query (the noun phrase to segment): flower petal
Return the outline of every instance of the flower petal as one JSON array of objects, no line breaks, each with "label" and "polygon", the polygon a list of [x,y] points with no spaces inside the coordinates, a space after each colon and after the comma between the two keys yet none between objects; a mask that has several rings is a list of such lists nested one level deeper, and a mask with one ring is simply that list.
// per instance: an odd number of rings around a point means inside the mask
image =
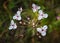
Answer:
[{"label": "flower petal", "polygon": [[10,26],[9,29],[10,30],[14,27]]},{"label": "flower petal", "polygon": [[36,6],[33,2],[32,7],[34,8]]},{"label": "flower petal", "polygon": [[22,7],[21,6],[19,10],[20,10],[21,13],[22,11]]},{"label": "flower petal", "polygon": [[40,9],[40,6],[37,6],[37,9]]},{"label": "flower petal", "polygon": [[48,14],[44,14],[43,17],[46,18],[48,17]]},{"label": "flower petal", "polygon": [[16,29],[17,27],[16,23],[15,22],[13,29]]},{"label": "flower petal", "polygon": [[16,20],[21,20],[21,19],[20,15]]},{"label": "flower petal", "polygon": [[46,25],[45,25],[41,28],[45,30],[49,27]]},{"label": "flower petal", "polygon": [[46,32],[44,31],[42,31],[41,34],[42,36],[46,36]]},{"label": "flower petal", "polygon": [[39,10],[38,14],[39,13],[40,14],[44,14],[42,10]]},{"label": "flower petal", "polygon": [[40,34],[42,31],[42,29],[41,28],[37,28],[37,30]]},{"label": "flower petal", "polygon": [[36,12],[37,10],[33,8],[32,7],[33,12]]},{"label": "flower petal", "polygon": [[16,19],[16,16],[13,16],[13,19]]},{"label": "flower petal", "polygon": [[17,14],[20,15],[22,13],[19,11],[17,11]]},{"label": "flower petal", "polygon": [[39,20],[43,19],[43,16],[39,16],[38,19]]},{"label": "flower petal", "polygon": [[11,20],[11,24],[10,25],[14,24],[14,22],[15,21]]}]

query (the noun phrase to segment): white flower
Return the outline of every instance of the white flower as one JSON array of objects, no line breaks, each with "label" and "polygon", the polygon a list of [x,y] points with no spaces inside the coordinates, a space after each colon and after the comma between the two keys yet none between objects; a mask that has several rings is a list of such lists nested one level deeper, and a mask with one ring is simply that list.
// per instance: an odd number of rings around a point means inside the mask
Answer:
[{"label": "white flower", "polygon": [[37,27],[37,31],[40,33],[41,33],[42,36],[46,36],[46,31],[48,27],[47,26],[47,25],[42,26],[44,27],[38,28]]},{"label": "white flower", "polygon": [[42,10],[39,10],[38,14],[39,12],[38,19],[39,20],[43,19],[43,14],[44,14]]},{"label": "white flower", "polygon": [[20,15],[22,11],[22,7],[20,8],[19,8],[17,12],[13,17],[13,19],[20,20],[21,20],[21,15]]},{"label": "white flower", "polygon": [[20,15],[21,13],[22,12],[18,10],[16,14]]},{"label": "white flower", "polygon": [[19,14],[15,14],[13,17],[13,19],[20,20],[21,20],[21,15]]},{"label": "white flower", "polygon": [[20,10],[18,11],[22,12],[22,7],[21,7],[17,9]]},{"label": "white flower", "polygon": [[11,20],[11,23],[9,27],[9,30],[14,29],[18,28],[17,27],[16,22],[15,24],[13,20]]},{"label": "white flower", "polygon": [[43,14],[45,13],[41,10],[39,10],[38,14],[39,12],[38,19],[39,20],[49,17],[48,16],[48,14]]},{"label": "white flower", "polygon": [[32,4],[32,8],[33,12],[35,12],[39,10],[40,8],[41,7],[34,4]]}]

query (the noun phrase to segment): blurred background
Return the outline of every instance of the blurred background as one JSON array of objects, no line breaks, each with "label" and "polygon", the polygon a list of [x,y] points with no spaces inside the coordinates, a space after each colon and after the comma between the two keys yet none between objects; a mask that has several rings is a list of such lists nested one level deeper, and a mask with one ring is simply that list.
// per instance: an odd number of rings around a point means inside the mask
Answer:
[{"label": "blurred background", "polygon": [[[60,43],[60,0],[0,0],[0,43]],[[49,17],[48,18],[43,20],[40,22],[42,25],[47,24],[49,28],[48,27],[47,35],[45,37],[39,38],[40,37],[35,35],[34,38],[34,40],[32,40],[31,33],[31,27],[27,27],[27,25],[22,25],[24,24],[21,25],[17,22],[21,22],[19,21],[14,21],[17,23],[18,27],[16,30],[10,30],[8,29],[13,16],[16,12],[17,12],[18,8],[22,7],[23,9],[23,11],[21,15],[23,19],[23,20],[20,21],[26,22],[27,21],[26,17],[30,17],[31,19],[35,16],[31,14],[33,13],[31,11],[32,5],[31,7],[32,3],[36,3],[34,4],[41,6],[41,9],[46,13],[48,13]],[[31,18],[31,16],[32,16],[32,17]]]}]

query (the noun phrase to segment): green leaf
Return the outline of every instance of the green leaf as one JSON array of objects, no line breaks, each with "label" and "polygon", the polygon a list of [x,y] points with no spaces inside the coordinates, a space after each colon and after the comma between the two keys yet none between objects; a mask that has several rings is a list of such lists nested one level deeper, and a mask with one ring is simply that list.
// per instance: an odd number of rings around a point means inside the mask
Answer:
[{"label": "green leaf", "polygon": [[14,2],[10,2],[8,6],[10,10],[11,9],[15,7],[15,6]]},{"label": "green leaf", "polygon": [[54,30],[53,29],[52,25],[49,25],[48,29],[48,33],[50,33]]}]

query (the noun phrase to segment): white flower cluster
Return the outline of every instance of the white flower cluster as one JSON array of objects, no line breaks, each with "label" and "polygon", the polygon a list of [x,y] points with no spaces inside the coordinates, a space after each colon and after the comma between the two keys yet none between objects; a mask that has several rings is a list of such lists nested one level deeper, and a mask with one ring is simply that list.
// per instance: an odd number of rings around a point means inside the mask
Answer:
[{"label": "white flower cluster", "polygon": [[[48,17],[48,14],[45,14],[41,9],[40,11],[40,6],[34,5],[36,4],[32,4],[32,9],[34,13],[38,11],[39,17],[38,15],[38,20],[40,20]],[[37,27],[37,31],[43,36],[47,35],[46,34],[46,31],[48,27],[47,25],[42,26],[44,27],[38,28]],[[22,9],[23,8],[19,8],[19,9],[15,15],[13,17],[14,20],[21,20],[22,19],[20,13],[21,15]],[[17,27],[16,22],[15,24],[13,20],[11,20],[11,23],[9,27],[9,30],[14,29],[18,28]],[[35,25],[34,22],[33,25]],[[28,20],[30,19],[29,17]]]},{"label": "white flower cluster", "polygon": [[[38,11],[38,20],[41,20],[48,17],[48,14],[46,14],[41,10],[40,9],[41,7],[34,4],[32,4],[33,9],[32,7],[32,9],[34,13]],[[37,31],[40,33],[41,33],[42,36],[45,36],[46,35],[47,25],[42,26],[44,27],[38,28],[37,27]]]},{"label": "white flower cluster", "polygon": [[42,26],[44,27],[38,28],[37,27],[37,31],[43,36],[46,36],[46,31],[48,27],[47,25]]},{"label": "white flower cluster", "polygon": [[32,8],[33,12],[39,11],[38,12],[39,16],[38,14],[38,20],[40,20],[48,17],[48,14],[43,14],[45,13],[41,10],[40,9],[41,7],[34,4],[32,4]]},{"label": "white flower cluster", "polygon": [[[19,10],[17,12],[13,17],[13,19],[20,20],[21,20],[21,15],[20,15],[22,11],[22,8],[19,8]],[[14,29],[18,28],[17,27],[16,22],[15,24],[13,20],[11,20],[11,23],[9,27],[9,30]]]}]

